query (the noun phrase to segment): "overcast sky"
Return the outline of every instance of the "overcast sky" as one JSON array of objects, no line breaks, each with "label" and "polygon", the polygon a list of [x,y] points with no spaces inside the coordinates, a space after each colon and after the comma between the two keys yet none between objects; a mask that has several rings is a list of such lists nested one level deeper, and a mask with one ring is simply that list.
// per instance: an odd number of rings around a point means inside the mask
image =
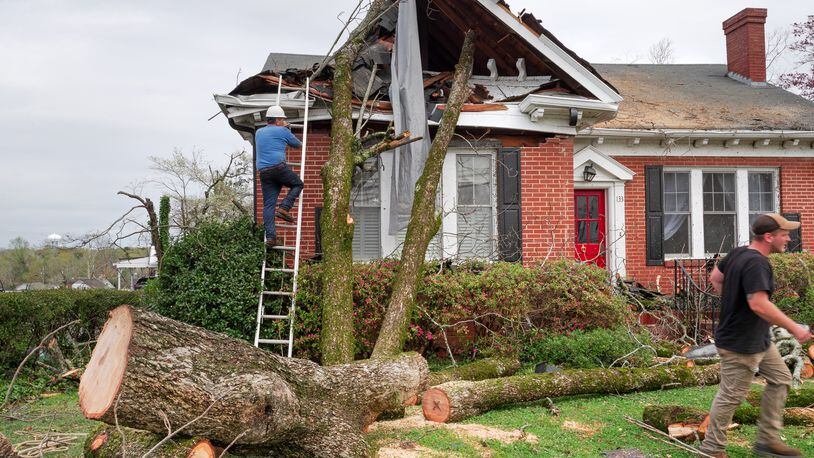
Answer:
[{"label": "overcast sky", "polygon": [[[168,156],[175,148],[200,150],[215,163],[226,153],[247,146],[220,116],[206,120],[218,111],[211,94],[229,92],[238,80],[259,72],[269,52],[325,53],[341,27],[337,16],[352,9],[356,0],[267,1],[247,0],[237,3],[205,1],[0,0],[0,247],[19,235],[38,245],[51,233],[80,235],[104,227],[131,205],[115,192],[151,176],[147,156]],[[768,7],[767,31],[789,27],[814,12],[810,1],[786,0],[781,2],[728,0],[702,1],[584,1],[579,3],[509,0],[513,11],[530,10],[567,46],[590,62],[645,62],[649,46],[665,37],[672,39],[676,63],[725,63],[725,45],[721,22],[745,7]]]}]

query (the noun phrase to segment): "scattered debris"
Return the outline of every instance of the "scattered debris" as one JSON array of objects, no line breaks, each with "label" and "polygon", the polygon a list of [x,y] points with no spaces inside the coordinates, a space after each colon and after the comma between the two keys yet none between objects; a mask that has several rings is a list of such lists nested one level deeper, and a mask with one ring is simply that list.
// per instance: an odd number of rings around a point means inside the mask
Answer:
[{"label": "scattered debris", "polygon": [[439,423],[425,420],[422,414],[418,413],[398,420],[385,421],[373,423],[368,430],[373,431],[383,429],[414,429],[419,428],[442,429],[454,432],[461,435],[481,440],[495,440],[506,444],[521,441],[532,444],[540,442],[537,436],[520,429],[509,431],[478,424],[465,424]]},{"label": "scattered debris", "polygon": [[572,421],[569,420],[564,422],[562,426],[564,429],[579,432],[585,434],[588,438],[599,432],[600,428],[596,426],[587,425]]},{"label": "scattered debris", "polygon": [[641,450],[633,448],[627,449],[621,449],[609,451],[602,452],[602,455],[608,458],[651,458],[651,456],[644,454]]},{"label": "scattered debris", "polygon": [[[632,418],[632,417],[625,415],[624,418],[629,422],[659,436],[663,436],[660,438],[655,438],[661,441],[681,449],[698,454],[700,456],[708,458],[713,458],[713,457],[690,445],[684,443],[672,437],[656,428],[645,423]],[[667,438],[669,441],[664,439],[662,438]]]},{"label": "scattered debris", "polygon": [[89,434],[85,433],[62,433],[52,432],[40,433],[42,432],[31,435],[29,440],[20,443],[15,446],[16,453],[22,458],[30,458],[41,457],[47,453],[65,452],[72,446]]},{"label": "scattered debris", "polygon": [[550,413],[554,416],[559,416],[560,412],[561,413],[559,408],[557,408],[553,401],[549,398],[547,396],[542,402],[542,406],[547,409],[548,409]]}]

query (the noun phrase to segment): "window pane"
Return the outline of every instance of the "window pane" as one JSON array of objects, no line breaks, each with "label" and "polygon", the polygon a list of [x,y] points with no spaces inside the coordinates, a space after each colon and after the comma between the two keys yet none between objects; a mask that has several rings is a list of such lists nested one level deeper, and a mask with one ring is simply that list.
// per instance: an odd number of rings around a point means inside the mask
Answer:
[{"label": "window pane", "polygon": [[676,189],[676,173],[664,173],[664,188],[665,192],[674,192]]},{"label": "window pane", "polygon": [[663,245],[665,254],[689,254],[690,247],[689,216],[688,214],[664,214],[664,241]]},{"label": "window pane", "polygon": [[713,190],[713,181],[712,174],[707,173],[703,174],[703,190],[705,193],[714,191]]},{"label": "window pane", "polygon": [[351,200],[350,201],[351,207],[380,207],[380,176],[379,169],[377,165],[377,158],[370,158],[365,163],[363,168],[355,168],[352,180]]},{"label": "window pane", "polygon": [[706,253],[727,253],[734,247],[735,231],[735,214],[704,214],[704,244]]},{"label": "window pane", "polygon": [[591,221],[589,226],[590,230],[590,243],[599,243],[599,222],[597,221]]},{"label": "window pane", "polygon": [[[755,192],[753,193],[750,189],[749,196],[749,210],[755,212],[760,211],[761,207],[761,195]],[[750,182],[752,177],[750,175]]]},{"label": "window pane", "polygon": [[491,156],[472,156],[473,174],[474,204],[487,205],[491,203]]},{"label": "window pane", "polygon": [[577,196],[577,217],[581,219],[587,218],[587,200],[585,196]]},{"label": "window pane", "polygon": [[760,179],[760,191],[763,192],[769,192],[769,193],[773,192],[773,188],[772,184],[773,174],[771,173],[761,173],[757,175],[759,175]]},{"label": "window pane", "polygon": [[598,197],[596,196],[590,196],[588,197],[589,203],[589,218],[598,218],[599,216],[598,205]]},{"label": "window pane", "polygon": [[577,238],[578,243],[587,243],[587,233],[586,229],[587,225],[586,221],[580,221],[578,222],[577,233]]},{"label": "window pane", "polygon": [[689,204],[689,193],[677,193],[676,196],[676,211],[690,211]]},{"label": "window pane", "polygon": [[761,194],[761,212],[767,213],[768,212],[773,212],[774,210],[773,198],[772,194]]},{"label": "window pane", "polygon": [[457,158],[457,190],[458,204],[469,205],[473,203],[474,190],[473,179],[473,173],[471,156],[467,156],[459,155]]},{"label": "window pane", "polygon": [[704,211],[713,211],[713,195],[705,192],[703,198],[703,203]]},{"label": "window pane", "polygon": [[486,259],[491,258],[493,254],[492,239],[492,209],[488,207],[483,207],[479,208],[469,208],[458,211],[458,253],[461,258],[481,258]]},{"label": "window pane", "polygon": [[724,198],[724,206],[723,210],[726,211],[736,212],[736,195],[734,191],[725,193],[723,196]]}]

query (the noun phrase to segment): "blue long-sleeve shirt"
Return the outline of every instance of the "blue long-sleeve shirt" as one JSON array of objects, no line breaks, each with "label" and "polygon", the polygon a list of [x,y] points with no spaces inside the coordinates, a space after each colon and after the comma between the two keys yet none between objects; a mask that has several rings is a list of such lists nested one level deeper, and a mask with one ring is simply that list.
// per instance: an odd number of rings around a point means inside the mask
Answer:
[{"label": "blue long-sleeve shirt", "polygon": [[256,164],[258,170],[276,165],[284,162],[286,158],[285,151],[287,146],[296,147],[300,147],[301,143],[291,132],[287,127],[272,125],[268,125],[257,130],[255,135],[256,149]]}]

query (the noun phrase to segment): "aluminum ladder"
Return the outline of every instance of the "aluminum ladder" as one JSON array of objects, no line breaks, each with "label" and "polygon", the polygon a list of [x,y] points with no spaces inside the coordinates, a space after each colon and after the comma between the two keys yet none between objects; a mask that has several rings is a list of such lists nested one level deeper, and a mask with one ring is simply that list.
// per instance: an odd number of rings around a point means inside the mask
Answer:
[{"label": "aluminum ladder", "polygon": [[[261,291],[258,304],[254,344],[257,348],[262,344],[283,346],[288,357],[292,357],[293,348],[294,326],[300,255],[303,207],[301,195],[296,205],[297,209],[296,225],[286,224],[275,224],[276,229],[295,229],[295,244],[291,246],[286,244],[273,246],[271,250],[280,253],[281,266],[277,267],[269,267],[269,248],[264,242],[265,250],[261,273]],[[299,178],[304,181],[305,173],[307,136],[310,94],[310,78],[306,79],[303,125],[291,125],[291,127],[302,127],[302,142],[300,163],[293,162],[287,163],[293,168],[299,168]],[[264,322],[287,323],[288,333],[287,338],[261,338],[261,332]],[[288,281],[283,281],[279,289],[267,289],[267,276],[268,272],[279,272],[290,282],[291,288],[286,288]],[[280,310],[276,313],[267,313],[266,301],[273,298],[280,298],[283,304],[286,299],[290,300],[287,313]],[[279,106],[282,86],[282,75],[278,75],[278,84],[277,103]],[[286,264],[293,253],[293,264]],[[278,236],[278,241],[282,238]]]}]

